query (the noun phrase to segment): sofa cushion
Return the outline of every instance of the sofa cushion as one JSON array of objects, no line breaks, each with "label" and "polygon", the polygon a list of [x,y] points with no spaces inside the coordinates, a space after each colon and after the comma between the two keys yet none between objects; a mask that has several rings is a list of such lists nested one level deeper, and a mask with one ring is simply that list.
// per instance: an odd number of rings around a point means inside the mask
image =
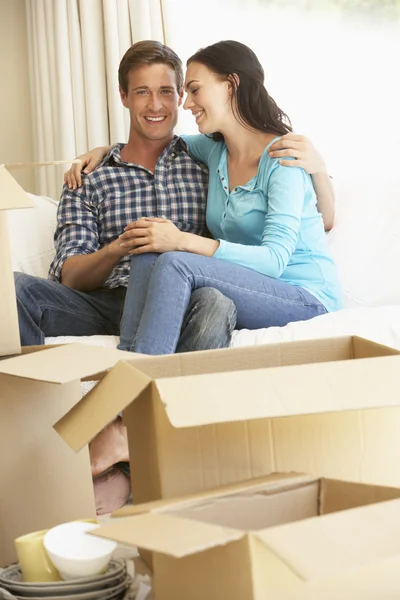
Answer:
[{"label": "sofa cushion", "polygon": [[40,277],[47,277],[49,267],[55,253],[53,237],[56,225],[56,219],[58,203],[50,198],[28,194],[35,204],[35,208],[8,211],[8,220],[13,270],[18,271]]},{"label": "sofa cushion", "polygon": [[335,181],[336,201],[336,209],[335,226],[328,235],[329,246],[338,268],[343,291],[345,308],[366,306],[371,307],[400,303],[400,178],[383,175],[379,178],[372,176],[360,176],[351,181],[341,180]]}]

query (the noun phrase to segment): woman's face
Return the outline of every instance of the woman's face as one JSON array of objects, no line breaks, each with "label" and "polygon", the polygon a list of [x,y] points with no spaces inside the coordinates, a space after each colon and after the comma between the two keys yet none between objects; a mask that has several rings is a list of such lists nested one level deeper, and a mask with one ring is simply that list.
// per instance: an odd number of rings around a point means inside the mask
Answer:
[{"label": "woman's face", "polygon": [[191,111],[194,116],[200,132],[204,134],[209,134],[217,132],[222,132],[232,117],[231,98],[231,84],[227,81],[221,81],[205,66],[200,63],[192,62],[187,69],[185,81],[185,88],[187,92],[187,97],[184,103],[184,108]]}]

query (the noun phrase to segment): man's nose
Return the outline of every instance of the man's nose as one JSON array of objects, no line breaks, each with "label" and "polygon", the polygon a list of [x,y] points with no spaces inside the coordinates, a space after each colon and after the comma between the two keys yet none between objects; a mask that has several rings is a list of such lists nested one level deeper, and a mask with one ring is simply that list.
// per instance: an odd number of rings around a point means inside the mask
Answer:
[{"label": "man's nose", "polygon": [[155,112],[159,111],[162,107],[162,105],[161,98],[156,94],[154,94],[150,96],[148,104],[150,109],[154,111]]}]

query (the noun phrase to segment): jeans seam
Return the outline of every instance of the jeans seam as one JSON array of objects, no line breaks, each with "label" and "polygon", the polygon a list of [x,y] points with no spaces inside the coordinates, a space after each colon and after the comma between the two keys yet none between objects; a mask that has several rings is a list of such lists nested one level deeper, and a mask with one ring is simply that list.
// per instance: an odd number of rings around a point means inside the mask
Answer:
[{"label": "jeans seam", "polygon": [[308,307],[323,308],[326,312],[326,308],[317,298],[315,303],[310,303],[302,302],[295,300],[283,298],[280,296],[270,294],[249,289],[229,283],[223,282],[219,279],[206,276],[202,275],[197,275],[191,274],[187,276],[192,282],[195,286],[195,279],[201,279],[225,285],[228,287],[234,288],[238,290],[249,292],[255,295],[268,298],[279,298],[279,300],[287,303],[288,304],[303,306]]},{"label": "jeans seam", "polygon": [[[182,308],[181,312],[183,316],[181,326],[177,331],[174,341],[172,345],[174,349],[173,352],[175,352],[178,344],[180,336],[185,313],[187,311],[183,310],[183,308],[184,304],[183,299],[183,294],[180,298],[180,300]],[[191,288],[189,291],[193,290],[187,281],[187,283],[185,291],[186,294],[188,287]],[[190,302],[190,292],[189,294],[189,300]],[[188,303],[187,301],[186,305],[188,306],[189,302]]]}]

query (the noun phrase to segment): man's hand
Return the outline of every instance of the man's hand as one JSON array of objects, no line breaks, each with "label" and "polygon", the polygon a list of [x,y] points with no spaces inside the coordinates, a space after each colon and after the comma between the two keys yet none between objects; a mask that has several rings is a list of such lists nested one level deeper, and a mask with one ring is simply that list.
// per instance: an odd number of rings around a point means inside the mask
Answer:
[{"label": "man's hand", "polygon": [[135,222],[129,224],[125,229],[125,233],[120,236],[121,248],[125,250],[127,254],[140,254],[150,252],[162,253],[170,251],[178,251],[183,249],[182,241],[186,234],[182,233],[171,221],[159,218],[142,218]]},{"label": "man's hand", "polygon": [[[326,174],[326,165],[321,155],[306,136],[290,133],[283,136],[269,148],[268,153],[271,158],[280,158],[279,163],[284,166],[291,167],[301,167],[307,172],[312,175],[322,173]],[[284,157],[291,157],[297,160],[285,160]]]},{"label": "man's hand", "polygon": [[69,170],[64,173],[64,182],[69,188],[74,190],[82,185],[82,178],[81,173],[88,174],[94,170],[99,165],[111,147],[106,146],[102,147],[97,147],[90,151],[77,157]]}]

